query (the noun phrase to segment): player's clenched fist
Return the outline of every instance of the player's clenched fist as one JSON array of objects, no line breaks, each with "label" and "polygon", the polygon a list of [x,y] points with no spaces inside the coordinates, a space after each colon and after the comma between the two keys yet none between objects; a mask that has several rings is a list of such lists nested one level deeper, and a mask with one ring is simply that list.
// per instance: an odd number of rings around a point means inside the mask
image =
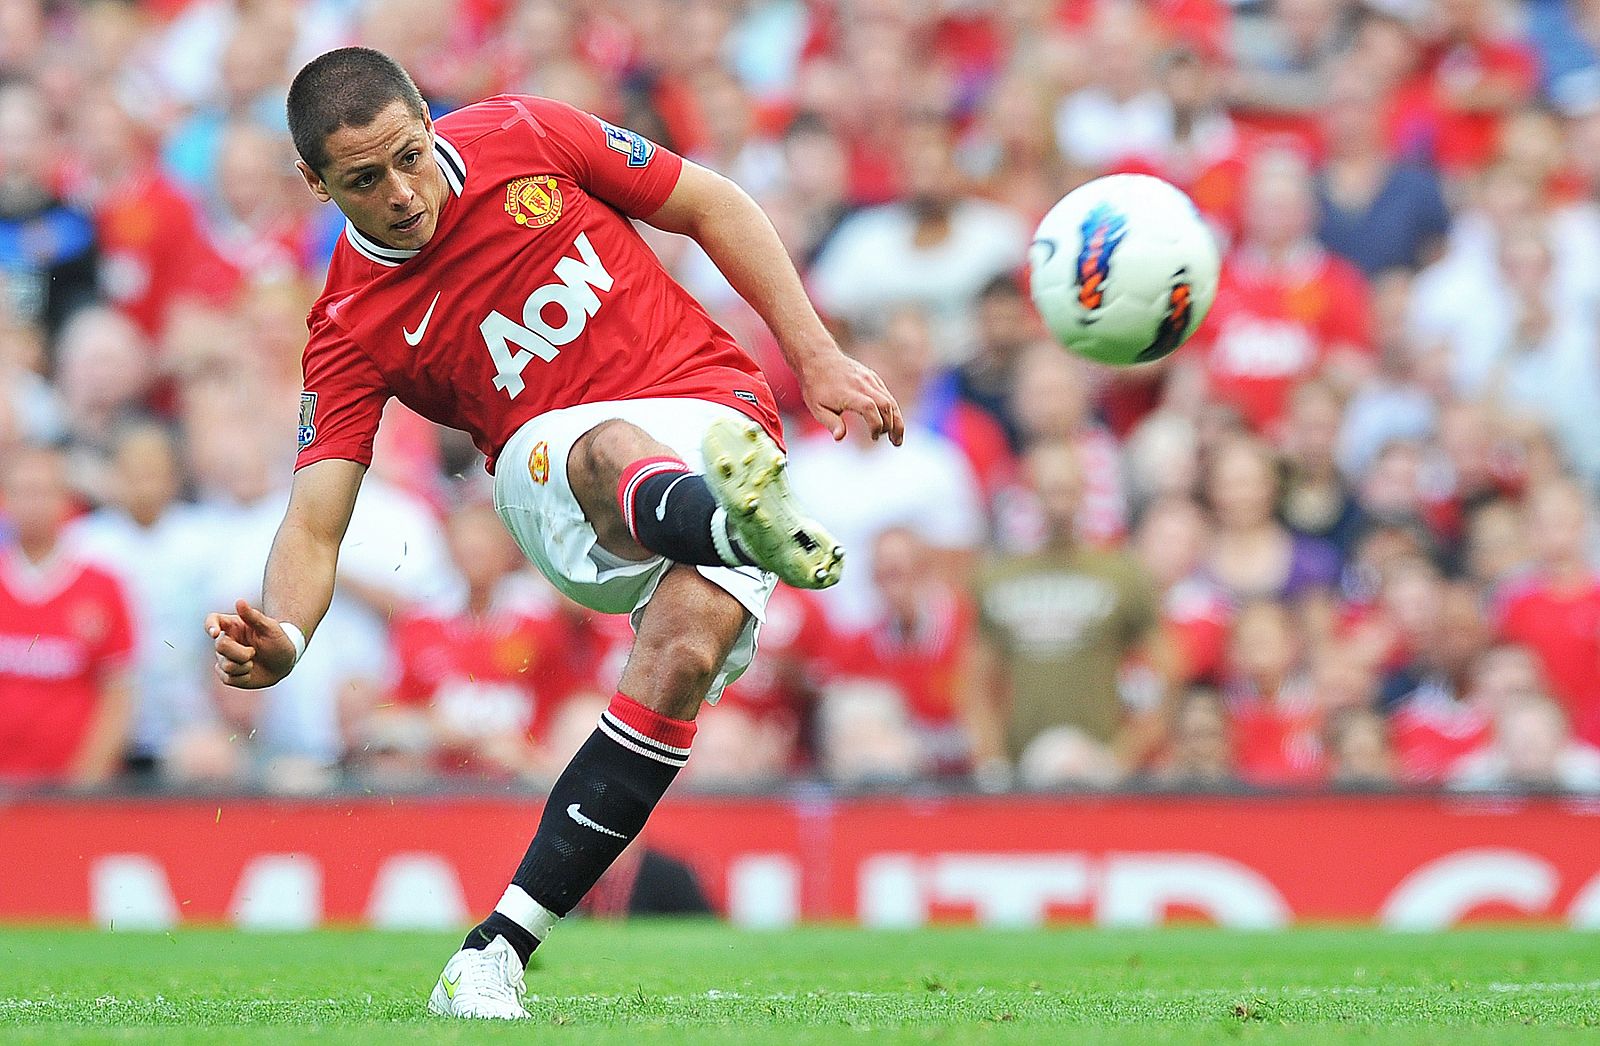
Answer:
[{"label": "player's clenched fist", "polygon": [[224,684],[243,689],[270,687],[290,673],[296,660],[296,647],[279,623],[241,599],[236,603],[236,613],[210,613],[205,621],[206,633],[213,638],[215,650],[215,671]]}]

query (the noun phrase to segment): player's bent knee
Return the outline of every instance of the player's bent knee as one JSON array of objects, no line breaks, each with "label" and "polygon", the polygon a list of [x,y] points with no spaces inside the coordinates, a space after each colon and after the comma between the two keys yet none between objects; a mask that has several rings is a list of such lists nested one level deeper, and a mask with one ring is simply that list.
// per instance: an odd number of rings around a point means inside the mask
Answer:
[{"label": "player's bent knee", "polygon": [[609,419],[594,426],[575,442],[569,461],[569,473],[575,485],[580,482],[596,486],[614,485],[624,468],[640,458],[661,452],[664,448],[647,433],[631,423],[620,419]]},{"label": "player's bent knee", "polygon": [[692,632],[666,636],[649,644],[642,644],[638,653],[653,660],[659,673],[672,681],[666,689],[680,693],[704,693],[720,669],[726,656],[726,649],[718,637],[698,632]]}]

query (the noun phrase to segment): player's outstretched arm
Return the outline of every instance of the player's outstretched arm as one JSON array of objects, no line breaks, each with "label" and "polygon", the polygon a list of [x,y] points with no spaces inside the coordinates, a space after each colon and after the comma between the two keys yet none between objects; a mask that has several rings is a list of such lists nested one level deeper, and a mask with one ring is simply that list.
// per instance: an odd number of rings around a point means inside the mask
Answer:
[{"label": "player's outstretched arm", "polygon": [[366,466],[332,458],[305,466],[296,473],[289,504],[268,557],[260,610],[241,598],[232,613],[211,613],[204,624],[215,645],[217,676],[228,685],[248,690],[272,686],[290,673],[299,654],[284,624],[291,624],[308,640],[329,608],[334,588],[339,547],[348,526]]},{"label": "player's outstretched arm", "polygon": [[874,439],[886,434],[896,446],[903,440],[904,421],[899,406],[875,372],[844,354],[826,329],[807,296],[798,273],[769,219],[756,203],[732,181],[686,160],[675,188],[661,208],[645,219],[656,227],[695,238],[731,284],[771,328],[786,359],[798,377],[809,410],[839,440],[846,434],[845,414],[861,416]]}]

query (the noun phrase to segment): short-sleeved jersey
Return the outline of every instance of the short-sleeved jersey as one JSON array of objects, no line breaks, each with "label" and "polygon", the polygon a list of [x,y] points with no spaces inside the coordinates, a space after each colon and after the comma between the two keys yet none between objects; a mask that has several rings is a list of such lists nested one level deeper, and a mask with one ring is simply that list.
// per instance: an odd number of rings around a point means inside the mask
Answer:
[{"label": "short-sleeved jersey", "polygon": [[1279,427],[1295,385],[1319,372],[1329,357],[1339,350],[1372,351],[1370,295],[1365,279],[1350,263],[1319,248],[1301,252],[1283,264],[1274,264],[1250,250],[1235,251],[1224,263],[1215,305],[1193,340],[1207,375],[1210,398],[1236,407],[1253,429],[1271,434]]},{"label": "short-sleeved jersey", "polygon": [[131,615],[123,587],[108,573],[61,553],[44,565],[30,564],[16,549],[0,549],[0,781],[59,780],[66,775],[85,737],[99,703],[101,685],[109,674],[129,668],[135,646]]},{"label": "short-sleeved jersey", "polygon": [[493,471],[499,451],[523,422],[548,411],[587,402],[685,396],[721,402],[747,413],[777,438],[781,433],[772,394],[757,364],[664,269],[628,219],[653,214],[669,198],[682,168],[682,159],[640,136],[551,99],[502,95],[455,111],[436,121],[434,159],[450,186],[432,239],[417,251],[401,251],[381,245],[348,223],[332,259],[324,293],[309,313],[297,467],[333,457],[368,464],[382,406],[391,395],[431,421],[469,432]]}]

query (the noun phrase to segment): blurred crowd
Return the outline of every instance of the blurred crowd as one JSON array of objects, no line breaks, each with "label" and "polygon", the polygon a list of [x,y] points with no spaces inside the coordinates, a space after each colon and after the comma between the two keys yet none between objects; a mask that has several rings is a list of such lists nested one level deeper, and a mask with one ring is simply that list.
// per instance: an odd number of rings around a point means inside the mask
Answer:
[{"label": "blurred crowd", "polygon": [[[692,242],[649,233],[666,266],[765,364],[788,414],[792,471],[801,494],[852,551],[845,583],[825,594],[778,591],[752,669],[704,716],[687,780],[699,788],[753,788],[807,776],[853,787],[945,780],[986,787],[1418,787],[1600,790],[1600,583],[1593,504],[1600,477],[1600,3],[1587,0],[86,0],[0,0],[0,784],[136,782],[286,789],[550,780],[589,732],[627,657],[628,625],[564,604],[522,561],[488,505],[488,478],[470,444],[391,403],[341,560],[339,594],[298,669],[270,692],[226,691],[214,682],[202,615],[254,595],[290,481],[305,314],[343,221],[299,185],[282,110],[287,83],[304,59],[351,41],[386,49],[413,73],[437,114],[499,91],[546,94],[597,113],[734,178],[767,209],[844,348],[879,370],[908,413],[905,447],[832,440],[809,420],[769,335]],[[1117,372],[1085,364],[1048,342],[1027,299],[1023,262],[1031,229],[1056,198],[1092,176],[1121,170],[1157,174],[1188,190],[1226,247],[1218,302],[1192,343],[1161,365]]]}]

